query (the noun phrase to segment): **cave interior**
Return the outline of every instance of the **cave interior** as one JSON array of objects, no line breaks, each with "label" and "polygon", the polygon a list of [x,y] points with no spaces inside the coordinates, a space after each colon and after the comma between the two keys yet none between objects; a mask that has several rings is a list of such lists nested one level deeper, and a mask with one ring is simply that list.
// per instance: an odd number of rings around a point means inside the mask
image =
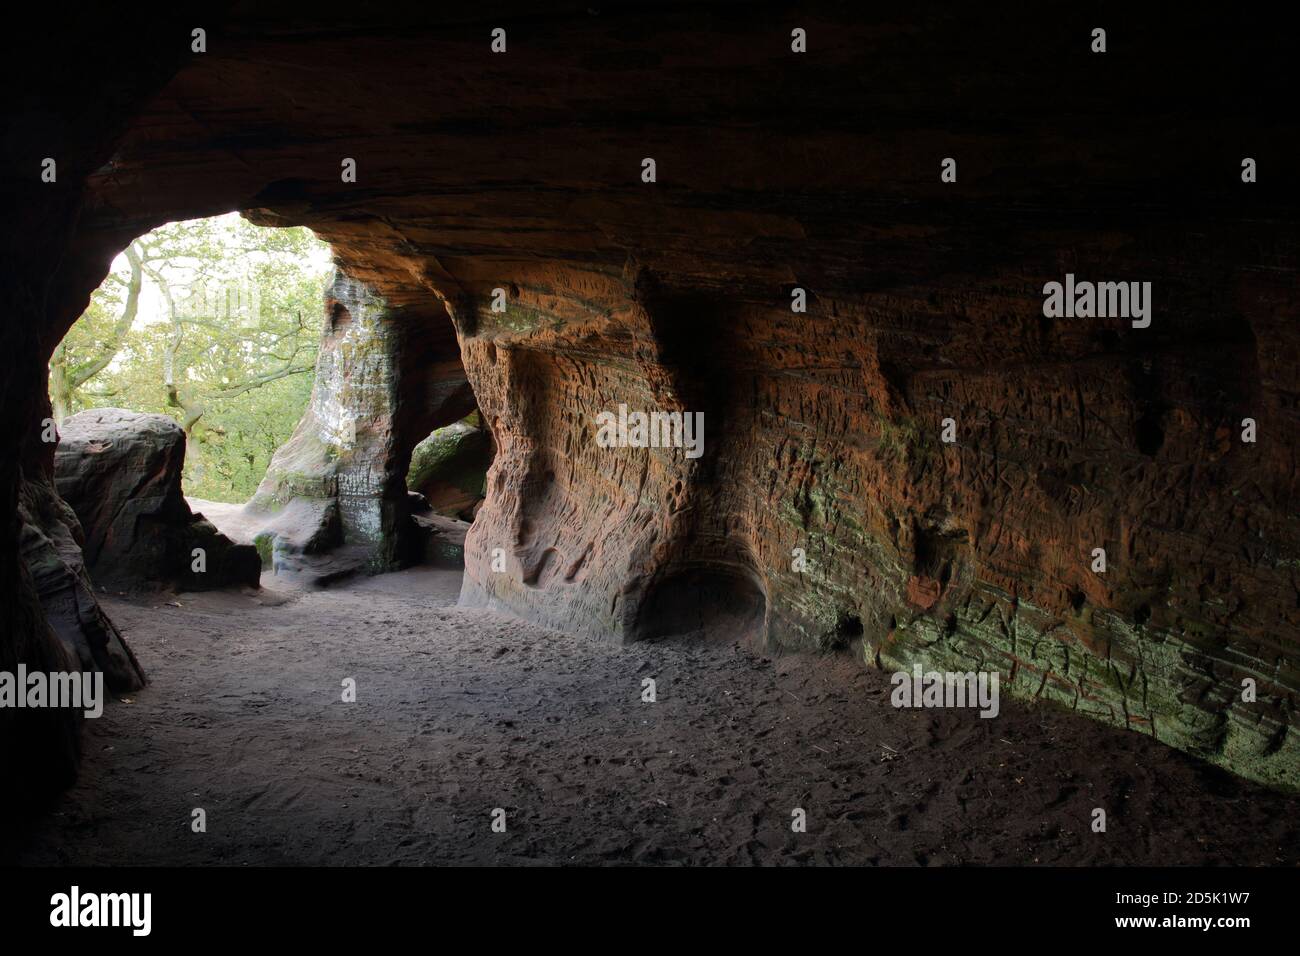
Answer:
[{"label": "cave interior", "polygon": [[[599,642],[738,640],[761,654],[850,654],[866,668],[999,671],[1005,693],[1135,732],[1268,787],[1300,788],[1300,403],[1295,115],[1276,98],[1296,80],[1287,37],[1244,12],[1230,24],[1191,9],[1172,19],[1110,3],[1096,11],[954,6],[917,24],[898,11],[722,3],[422,9],[309,20],[281,4],[225,3],[206,15],[85,12],[7,55],[6,234],[0,277],[7,313],[0,325],[0,489],[9,505],[0,539],[0,667],[101,667],[120,691],[142,682],[124,638],[85,595],[71,620],[23,554],[26,527],[67,536],[48,440],[47,359],[126,244],[160,223],[238,211],[259,225],[308,227],[332,246],[337,266],[322,349],[336,375],[315,385],[357,428],[315,489],[322,420],[303,421],[271,497],[332,499],[341,515],[341,542],[366,548],[372,571],[397,570],[413,561],[405,473],[416,442],[477,408],[495,449],[484,502],[466,536],[459,602]],[[77,721],[42,711],[0,712],[4,757],[35,792],[68,786],[79,761]],[[704,451],[598,444],[594,419],[617,408],[701,413]],[[1118,315],[1046,315],[1043,287],[1065,279],[1151,284],[1149,325]],[[1108,51],[1089,49],[1094,20],[1108,24]],[[807,52],[792,50],[793,28],[806,30]]]}]

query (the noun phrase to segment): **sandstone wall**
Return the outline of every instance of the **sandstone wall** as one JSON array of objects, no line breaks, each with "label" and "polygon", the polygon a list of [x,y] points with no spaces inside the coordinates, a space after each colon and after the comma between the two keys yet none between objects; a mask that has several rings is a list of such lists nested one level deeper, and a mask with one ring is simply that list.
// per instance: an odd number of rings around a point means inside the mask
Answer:
[{"label": "sandstone wall", "polygon": [[[392,309],[366,284],[337,269],[326,294],[324,323],[311,399],[291,439],[274,454],[266,475],[245,512],[259,515],[297,548],[319,552],[340,544],[368,550],[371,570],[388,570],[403,564],[412,545],[405,475],[411,452],[431,422],[442,426],[473,409],[472,393],[457,361],[427,362],[421,346],[428,335],[421,335],[421,322]],[[311,525],[277,523],[277,517],[294,501],[310,513]]]},{"label": "sandstone wall", "polygon": [[[1151,270],[1148,235],[1069,236],[1076,272],[1154,275],[1165,321],[1137,330],[1126,320],[1044,320],[1041,286],[1055,275],[1054,253],[1020,256],[1021,273],[899,281],[888,293],[817,298],[805,316],[777,304],[647,288],[642,277],[609,278],[611,308],[596,321],[538,314],[540,301],[556,302],[556,287],[521,289],[519,307],[537,318],[527,332],[479,326],[465,341],[466,364],[500,449],[488,480],[488,499],[468,538],[464,602],[506,608],[563,629],[626,641],[656,624],[655,590],[702,569],[706,592],[760,595],[767,607],[761,633],[774,646],[807,651],[851,645],[873,666],[1000,670],[1012,690],[1146,733],[1263,779],[1293,784],[1298,763],[1291,705],[1296,684],[1297,561],[1295,384],[1266,370],[1277,358],[1259,339],[1276,340],[1278,303],[1291,299],[1284,279],[1262,277],[1221,248],[1218,267],[1193,275],[1171,265]],[[680,450],[598,448],[594,416],[623,402],[631,408],[682,408],[705,412],[705,455],[692,463]],[[1267,439],[1243,444],[1241,422],[1249,416]],[[509,555],[507,573],[491,571],[492,548]],[[957,424],[954,445],[939,438],[945,417]],[[1106,573],[1091,570],[1096,546],[1108,553]],[[1258,701],[1242,701],[1245,678],[1257,682]],[[807,570],[794,571],[795,548],[806,551]]]},{"label": "sandstone wall", "polygon": [[[51,150],[77,157],[56,190],[24,185],[12,206],[28,240],[3,267],[7,378],[3,448],[24,446],[39,420],[42,363],[126,241],[164,220],[241,208],[260,218],[310,226],[333,245],[341,268],[399,317],[395,419],[418,440],[429,433],[444,371],[462,360],[498,449],[484,506],[467,541],[465,599],[605,639],[653,637],[680,606],[785,648],[854,647],[868,663],[999,666],[1016,689],[1155,736],[1259,779],[1297,786],[1298,635],[1296,302],[1299,145],[1286,96],[1296,77],[1287,33],[1263,11],[1084,9],[988,4],[909,10],[667,3],[656,8],[504,5],[469,16],[432,8],[322,26],[235,7],[213,22],[208,54],[190,57],[161,27],[102,23],[115,55],[32,44],[19,64],[82,61],[96,82],[57,81],[11,141],[32,176]],[[704,412],[705,455],[595,447],[593,415],[619,405]],[[1069,272],[1090,280],[1153,282],[1153,324],[1044,318],[1041,287]],[[28,614],[0,645],[27,654],[41,625]],[[0,578],[11,595],[31,592],[2,546]],[[510,29],[509,54],[488,52],[488,13]],[[1104,18],[1111,50],[1094,56],[1088,38]],[[808,30],[809,53],[791,54],[790,27]],[[789,311],[793,287],[809,291],[807,314]],[[1259,182],[1241,182],[1242,157],[1258,159]],[[939,180],[942,158],[958,159],[957,183]],[[1259,442],[1239,441],[1243,417],[1257,420]],[[957,422],[956,444],[938,441],[943,418]],[[1090,571],[1092,548],[1107,549],[1107,572]],[[339,179],[345,157],[357,161],[357,182]],[[809,570],[791,571],[793,549],[805,548]],[[1241,700],[1242,679],[1258,682],[1258,701]],[[645,157],[658,163],[655,183],[640,179]],[[507,313],[490,310],[496,288],[507,293]],[[506,571],[491,571],[492,548],[506,552]],[[2,485],[16,499],[16,467]]]}]

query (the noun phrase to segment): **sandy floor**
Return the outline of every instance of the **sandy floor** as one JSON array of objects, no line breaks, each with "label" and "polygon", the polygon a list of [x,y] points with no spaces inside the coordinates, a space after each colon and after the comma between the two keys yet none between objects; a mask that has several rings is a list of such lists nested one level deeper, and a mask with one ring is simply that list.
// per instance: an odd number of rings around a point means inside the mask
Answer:
[{"label": "sandy floor", "polygon": [[[737,646],[658,644],[619,649],[564,636],[489,613],[454,608],[459,573],[419,569],[309,593],[198,594],[106,603],[152,677],[151,686],[87,724],[85,764],[81,782],[8,847],[19,862],[97,864],[753,863],[954,864],[1234,863],[1275,865],[1300,863],[1300,802],[1246,785],[1142,738],[1055,711],[1003,702],[1001,718],[983,721],[970,711],[898,711],[889,706],[887,677],[843,658],[760,658]],[[1108,831],[1097,835],[1089,827],[1094,806],[1108,810]],[[207,810],[207,833],[192,833],[189,825],[193,807]],[[642,678],[657,681],[658,702],[640,702]],[[341,703],[341,680],[356,679],[358,702]],[[790,831],[795,807],[807,811],[807,833]],[[493,833],[491,812],[505,809],[507,832]]]}]

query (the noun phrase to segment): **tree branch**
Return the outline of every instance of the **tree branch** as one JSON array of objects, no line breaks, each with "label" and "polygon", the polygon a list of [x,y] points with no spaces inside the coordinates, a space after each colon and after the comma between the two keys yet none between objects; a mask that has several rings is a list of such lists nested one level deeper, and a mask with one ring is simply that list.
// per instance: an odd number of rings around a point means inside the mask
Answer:
[{"label": "tree branch", "polygon": [[69,392],[74,391],[108,366],[119,351],[136,318],[142,283],[142,262],[133,242],[124,251],[131,269],[126,301],[105,348],[97,358],[66,371],[66,386]]}]

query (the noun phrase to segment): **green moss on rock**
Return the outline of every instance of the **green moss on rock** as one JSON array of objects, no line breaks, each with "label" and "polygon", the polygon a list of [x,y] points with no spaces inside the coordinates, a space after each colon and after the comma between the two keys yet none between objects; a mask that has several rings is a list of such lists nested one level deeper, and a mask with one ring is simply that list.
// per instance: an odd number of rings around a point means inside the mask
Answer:
[{"label": "green moss on rock", "polygon": [[435,511],[454,515],[465,511],[486,494],[486,477],[491,458],[491,442],[487,431],[462,422],[436,430],[413,450],[407,477],[407,489],[424,494]]}]

